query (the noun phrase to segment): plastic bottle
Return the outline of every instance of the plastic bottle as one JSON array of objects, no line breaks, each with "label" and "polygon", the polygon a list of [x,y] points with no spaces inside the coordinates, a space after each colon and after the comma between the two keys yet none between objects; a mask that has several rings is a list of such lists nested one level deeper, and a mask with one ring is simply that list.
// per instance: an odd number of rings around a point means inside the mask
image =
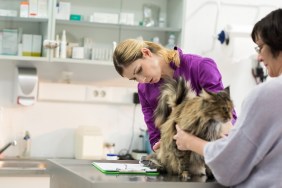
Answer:
[{"label": "plastic bottle", "polygon": [[174,49],[175,45],[175,35],[174,34],[170,34],[169,37],[168,42],[166,46],[166,48],[170,49]]},{"label": "plastic bottle", "polygon": [[21,155],[21,157],[25,158],[30,157],[31,143],[31,141],[29,131],[27,131],[26,130],[25,135],[23,139],[24,140],[23,143],[23,149]]},{"label": "plastic bottle", "polygon": [[60,56],[60,46],[59,35],[56,35],[56,42],[58,45],[55,49],[54,57],[57,58],[61,57]]},{"label": "plastic bottle", "polygon": [[29,2],[25,1],[24,1],[20,3],[20,17],[28,17],[29,11]]},{"label": "plastic bottle", "polygon": [[61,58],[65,59],[66,57],[66,44],[67,46],[66,37],[66,32],[67,31],[63,30],[60,44],[60,58]]}]

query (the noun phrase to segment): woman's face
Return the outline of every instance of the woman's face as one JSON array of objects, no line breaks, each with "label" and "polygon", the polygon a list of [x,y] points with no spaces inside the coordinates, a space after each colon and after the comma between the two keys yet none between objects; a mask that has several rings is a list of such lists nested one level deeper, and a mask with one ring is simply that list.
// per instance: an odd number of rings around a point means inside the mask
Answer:
[{"label": "woman's face", "polygon": [[143,54],[143,58],[135,60],[135,61],[131,63],[128,67],[124,68],[123,77],[125,77],[129,79],[130,80],[135,80],[139,82],[140,83],[158,83],[161,78],[162,73],[161,62],[160,64],[161,59],[156,55],[152,53],[151,52],[150,50],[146,48],[142,48],[141,50]]},{"label": "woman's face", "polygon": [[256,45],[257,43],[259,49],[258,60],[264,63],[264,64],[268,71],[268,75],[272,77],[277,77],[282,74],[282,53],[281,51],[277,57],[273,57],[273,55],[271,52],[270,47],[266,44],[260,39],[259,38],[256,42]]}]

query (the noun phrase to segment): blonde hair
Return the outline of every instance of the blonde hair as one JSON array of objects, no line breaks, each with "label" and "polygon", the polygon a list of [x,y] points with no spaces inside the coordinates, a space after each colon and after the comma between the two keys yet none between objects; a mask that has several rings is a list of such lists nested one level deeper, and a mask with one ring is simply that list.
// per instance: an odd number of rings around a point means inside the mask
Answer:
[{"label": "blonde hair", "polygon": [[122,76],[123,74],[123,69],[127,67],[136,60],[144,57],[141,51],[142,48],[146,48],[148,49],[153,53],[163,58],[167,64],[168,63],[173,62],[179,68],[180,60],[177,50],[173,50],[167,49],[161,45],[153,42],[148,41],[144,41],[136,39],[128,39],[119,43],[116,48],[113,54],[113,60],[116,71]]}]

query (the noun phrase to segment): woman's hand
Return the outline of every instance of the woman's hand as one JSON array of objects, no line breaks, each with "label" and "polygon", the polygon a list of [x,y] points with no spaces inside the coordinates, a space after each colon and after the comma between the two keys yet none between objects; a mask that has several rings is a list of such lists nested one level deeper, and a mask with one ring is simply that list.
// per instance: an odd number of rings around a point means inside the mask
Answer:
[{"label": "woman's hand", "polygon": [[189,145],[188,145],[190,137],[190,135],[181,129],[180,129],[178,125],[176,125],[176,128],[177,132],[173,137],[174,140],[176,140],[176,144],[178,149],[181,150],[189,150]]},{"label": "woman's hand", "polygon": [[159,141],[154,144],[152,149],[155,151],[159,149],[160,147],[160,142],[162,141]]},{"label": "woman's hand", "polygon": [[176,126],[177,133],[173,137],[173,139],[176,140],[176,144],[178,149],[181,150],[190,150],[195,152],[201,155],[203,155],[204,147],[208,142],[197,137],[184,131],[177,125]]},{"label": "woman's hand", "polygon": [[222,128],[221,137],[226,137],[229,133],[231,128],[233,128],[233,126],[231,122],[231,121],[226,122],[228,123],[223,124]]}]

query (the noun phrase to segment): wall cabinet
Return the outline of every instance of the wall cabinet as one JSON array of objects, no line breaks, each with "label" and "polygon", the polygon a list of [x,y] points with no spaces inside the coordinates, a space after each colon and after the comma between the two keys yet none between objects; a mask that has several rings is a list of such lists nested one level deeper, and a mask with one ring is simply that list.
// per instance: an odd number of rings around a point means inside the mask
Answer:
[{"label": "wall cabinet", "polygon": [[[112,66],[111,54],[113,49],[113,42],[117,43],[127,38],[132,38],[141,37],[145,40],[149,40],[158,39],[161,44],[166,45],[169,35],[174,34],[177,40],[176,43],[181,46],[180,42],[182,34],[182,17],[184,4],[184,0],[142,0],[138,1],[128,0],[71,0],[62,2],[69,2],[69,4],[61,6],[60,1],[56,0],[37,0],[38,4],[38,9],[44,9],[45,2],[46,14],[41,15],[41,17],[19,17],[21,0],[0,0],[0,27],[1,31],[0,40],[0,44],[2,44],[0,59],[1,66],[5,66],[11,69],[16,66],[35,66],[38,70],[39,78],[44,80],[59,81],[66,72],[71,76],[71,80],[75,82],[89,82],[107,80],[114,80],[119,77]],[[43,47],[41,57],[23,56],[16,54],[7,54],[3,53],[3,46],[7,47],[7,42],[3,32],[5,29],[16,30],[18,33],[17,43],[22,43],[22,34],[41,35],[43,40],[56,40],[56,35],[61,39],[63,30],[66,30],[66,38],[69,45],[78,46],[84,46],[84,59],[74,59],[70,57],[62,58],[55,56],[55,49],[44,49]],[[144,15],[152,18],[154,22],[152,26],[146,26]],[[62,19],[62,12],[65,14],[72,14],[72,20],[68,19]],[[10,15],[11,11],[17,11],[16,15]],[[31,4],[35,0],[29,0]],[[58,15],[58,10],[61,11]]]}]

